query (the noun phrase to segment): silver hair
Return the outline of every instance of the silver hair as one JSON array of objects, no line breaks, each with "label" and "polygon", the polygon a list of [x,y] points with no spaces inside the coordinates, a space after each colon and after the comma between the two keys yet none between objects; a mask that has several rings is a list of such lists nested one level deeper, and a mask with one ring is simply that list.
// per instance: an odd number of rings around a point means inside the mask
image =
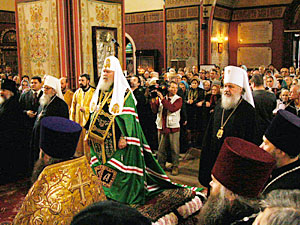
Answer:
[{"label": "silver hair", "polygon": [[274,190],[267,195],[265,199],[261,201],[261,206],[264,208],[268,208],[272,210],[272,212],[268,218],[267,217],[268,223],[266,224],[273,225],[296,225],[300,224],[300,190],[296,189],[294,190]]}]

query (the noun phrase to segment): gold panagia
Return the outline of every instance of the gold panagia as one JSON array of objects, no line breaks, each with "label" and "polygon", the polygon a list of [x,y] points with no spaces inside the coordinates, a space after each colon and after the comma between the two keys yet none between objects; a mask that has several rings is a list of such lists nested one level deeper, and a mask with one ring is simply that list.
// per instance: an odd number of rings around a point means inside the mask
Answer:
[{"label": "gold panagia", "polygon": [[59,224],[61,225],[70,223],[74,215],[87,206],[95,202],[106,200],[101,184],[98,179],[93,173],[91,168],[85,156],[79,158],[55,164],[48,166],[43,170],[38,179],[31,188],[26,196],[21,208],[14,220],[13,224],[17,225],[28,224]]}]

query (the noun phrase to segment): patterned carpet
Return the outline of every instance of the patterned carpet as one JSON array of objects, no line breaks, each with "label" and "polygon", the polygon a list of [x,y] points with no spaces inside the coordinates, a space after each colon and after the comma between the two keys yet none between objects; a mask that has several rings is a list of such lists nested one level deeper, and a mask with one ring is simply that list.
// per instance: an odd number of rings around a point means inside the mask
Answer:
[{"label": "patterned carpet", "polygon": [[29,183],[28,179],[23,179],[21,180],[16,182],[3,185],[0,186],[0,225],[10,225],[22,204],[23,201],[29,189]]}]

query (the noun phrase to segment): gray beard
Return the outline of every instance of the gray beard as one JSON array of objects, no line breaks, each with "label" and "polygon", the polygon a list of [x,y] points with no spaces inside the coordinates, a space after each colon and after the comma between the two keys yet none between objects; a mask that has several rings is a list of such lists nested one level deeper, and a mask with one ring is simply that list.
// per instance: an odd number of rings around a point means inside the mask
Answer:
[{"label": "gray beard", "polygon": [[99,89],[103,91],[108,91],[113,83],[113,81],[104,81],[102,77],[102,75],[99,81]]},{"label": "gray beard", "polygon": [[225,193],[224,189],[219,191],[221,192],[216,196],[209,196],[208,200],[207,201],[201,210],[199,215],[200,223],[198,224],[209,225],[213,225],[224,224],[229,213],[230,209],[230,204],[229,200],[225,197]]},{"label": "gray beard", "polygon": [[233,95],[229,97],[227,96],[223,93],[222,94],[221,103],[222,107],[226,110],[232,109],[237,106],[237,105],[239,101],[241,96],[239,94]]},{"label": "gray beard", "polygon": [[53,97],[53,95],[51,96],[49,93],[48,95],[44,94],[43,94],[39,100],[40,105],[43,107],[49,103],[51,99],[51,97]]}]

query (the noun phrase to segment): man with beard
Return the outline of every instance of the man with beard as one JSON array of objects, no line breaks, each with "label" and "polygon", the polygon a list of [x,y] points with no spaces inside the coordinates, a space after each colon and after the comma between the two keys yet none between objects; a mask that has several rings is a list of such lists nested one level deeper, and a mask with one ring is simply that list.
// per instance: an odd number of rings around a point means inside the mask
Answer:
[{"label": "man with beard", "polygon": [[228,66],[225,68],[224,79],[224,88],[221,100],[216,106],[213,114],[207,127],[203,140],[202,150],[200,159],[199,176],[199,180],[202,185],[209,187],[209,183],[211,180],[211,170],[219,153],[221,147],[225,138],[229,136],[238,137],[253,142],[255,135],[255,115],[254,102],[249,84],[247,73],[244,69],[232,66]]},{"label": "man with beard", "polygon": [[[79,78],[79,84],[80,88],[74,93],[70,110],[70,120],[74,121],[78,123],[83,127],[85,125],[89,117],[90,110],[89,106],[94,92],[96,90],[91,86],[90,85],[90,76],[87,74],[82,74]],[[89,148],[84,142],[84,135],[87,131],[83,128],[83,131],[79,140],[79,141],[75,155],[78,156],[86,155],[89,159],[90,152],[89,154]]]},{"label": "man with beard", "polygon": [[43,118],[50,116],[56,116],[60,117],[69,118],[68,106],[63,99],[63,96],[61,90],[61,85],[59,79],[49,75],[48,74],[45,78],[43,87],[44,91],[39,101],[40,105],[37,113],[37,117],[34,124],[31,144],[30,161],[30,165],[32,166],[39,156],[39,152],[40,148],[39,149],[40,133],[40,123]]},{"label": "man with beard", "polygon": [[66,118],[53,116],[49,116],[42,119],[40,125],[41,129],[40,148],[40,157],[35,166],[32,178],[33,184],[26,196],[19,211],[12,224],[32,224],[36,222],[44,224],[70,224],[74,215],[87,206],[95,202],[106,200],[98,179],[93,173],[85,156],[74,159],[74,155],[80,134],[82,130],[80,125]]},{"label": "man with beard", "polygon": [[261,191],[263,188],[275,165],[275,159],[269,154],[259,147],[247,141],[234,137],[227,137],[224,141],[214,166],[211,174],[212,180],[210,183],[211,188],[209,197],[203,208],[201,209],[199,217],[201,225],[210,225],[251,224],[259,210],[259,199]]},{"label": "man with beard", "polygon": [[24,134],[23,129],[23,120],[22,110],[16,95],[17,91],[14,81],[6,79],[1,80],[0,96],[0,148],[1,152],[0,167],[0,183],[5,183],[12,180],[16,179],[19,173],[22,173],[26,167],[26,161],[28,153],[24,148],[24,142],[23,138]]},{"label": "man with beard", "polygon": [[267,129],[263,138],[263,142],[260,147],[272,155],[276,160],[276,169],[274,169],[270,178],[265,188],[264,189],[263,194],[266,194],[276,189],[300,189],[300,161],[299,157],[300,151],[299,141],[300,137],[300,118],[293,114],[285,110],[279,110],[277,114]]},{"label": "man with beard", "polygon": [[69,108],[70,109],[72,101],[72,100],[74,93],[70,90],[68,86],[69,86],[69,85],[68,81],[66,77],[62,77],[61,79],[60,77],[61,86],[61,90],[64,97],[64,100],[67,104]]},{"label": "man with beard", "polygon": [[174,186],[153,156],[150,148],[144,136],[136,109],[136,100],[123,73],[118,58],[111,56],[105,59],[100,79],[91,101],[90,107],[91,113],[89,121],[85,126],[88,130],[86,137],[89,143],[91,152],[91,166],[103,184],[103,189],[107,197],[116,201],[129,204],[143,204],[151,197],[161,192],[166,188],[174,188]]}]

